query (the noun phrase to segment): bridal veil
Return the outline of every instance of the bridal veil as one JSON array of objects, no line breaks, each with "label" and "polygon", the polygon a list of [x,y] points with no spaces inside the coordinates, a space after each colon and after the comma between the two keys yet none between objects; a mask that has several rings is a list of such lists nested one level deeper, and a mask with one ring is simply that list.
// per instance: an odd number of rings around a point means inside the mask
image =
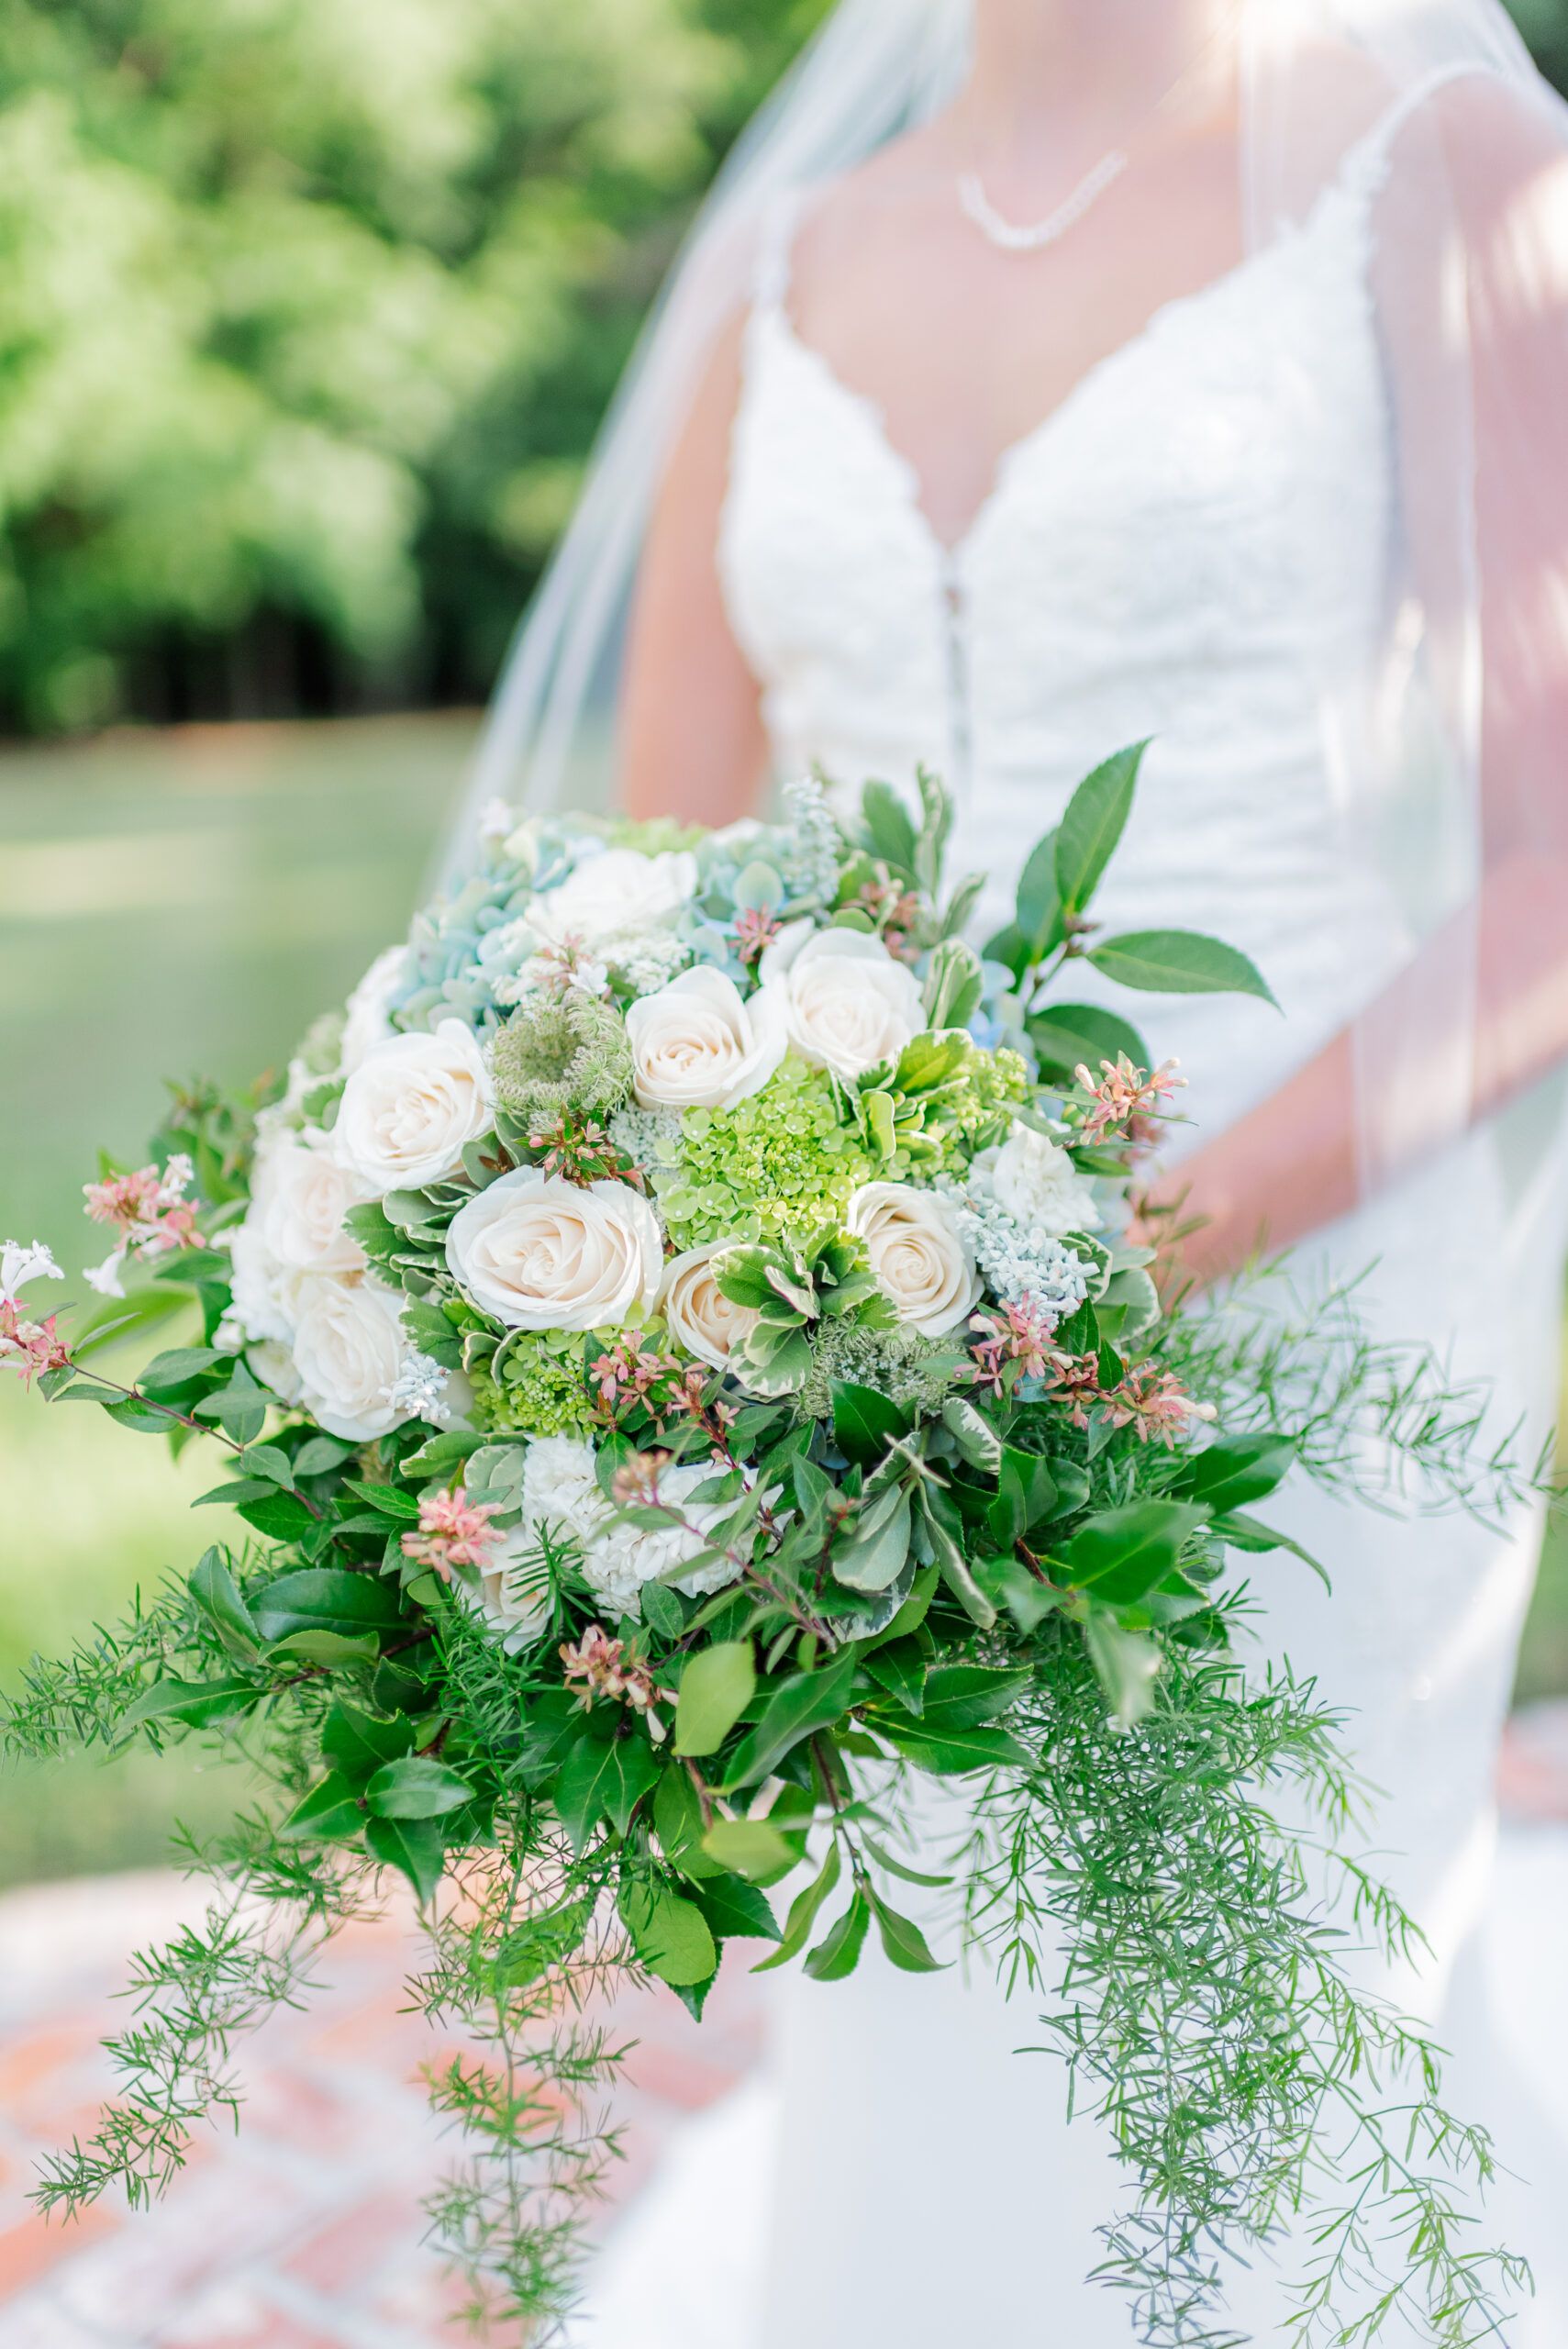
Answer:
[{"label": "bridal veil", "polygon": [[[1323,744],[1345,823],[1392,885],[1412,943],[1407,974],[1360,1017],[1354,1033],[1362,1189],[1370,1196],[1472,1123],[1478,1080],[1498,1097],[1497,1063],[1530,1061],[1529,1032],[1568,975],[1568,110],[1541,81],[1498,0],[1246,0],[1239,15],[1241,204],[1246,256],[1298,232],[1323,190],[1348,169],[1376,175],[1374,295],[1388,384],[1399,519],[1383,588],[1381,633],[1353,689],[1324,690]],[[452,865],[460,870],[479,807],[495,796],[522,806],[604,805],[613,785],[614,712],[630,593],[653,494],[717,332],[746,295],[762,219],[782,191],[832,177],[943,106],[960,86],[968,55],[970,0],[843,0],[733,151],[695,226],[607,417],[577,513],[520,629],[483,740]]]}]

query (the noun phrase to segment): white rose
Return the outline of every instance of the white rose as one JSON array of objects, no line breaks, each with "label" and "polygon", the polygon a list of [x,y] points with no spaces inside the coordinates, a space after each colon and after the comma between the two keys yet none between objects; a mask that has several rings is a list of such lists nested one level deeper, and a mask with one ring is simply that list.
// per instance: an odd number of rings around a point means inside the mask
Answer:
[{"label": "white rose", "polygon": [[265,1246],[282,1267],[295,1271],[343,1275],[364,1271],[366,1259],[359,1244],[342,1227],[348,1209],[373,1197],[371,1187],[335,1157],[323,1136],[310,1141],[290,1136],[269,1152],[265,1205],[261,1225]]},{"label": "white rose", "polygon": [[698,965],[629,1005],[625,1020],[633,1055],[635,1097],[640,1107],[728,1108],[759,1091],[778,1067],[788,1047],[782,992],[765,989],[745,1003],[730,978],[710,967]]},{"label": "white rose", "polygon": [[618,931],[662,926],[694,898],[699,883],[696,859],[690,852],[665,852],[652,857],[631,849],[610,849],[584,862],[558,886],[540,895],[528,908],[527,921],[539,938],[559,947],[573,938],[587,945]]},{"label": "white rose", "polygon": [[671,1334],[685,1352],[716,1368],[727,1369],[731,1350],[740,1345],[759,1320],[757,1310],[736,1304],[720,1291],[712,1269],[713,1259],[736,1243],[724,1239],[690,1250],[672,1260],[666,1267],[661,1304]]},{"label": "white rose", "polygon": [[295,1145],[292,1131],[285,1128],[264,1129],[260,1136],[252,1172],[250,1202],[244,1221],[227,1235],[232,1266],[232,1316],[249,1341],[286,1344],[292,1342],[301,1295],[308,1277],[298,1266],[286,1265],[270,1245],[267,1228],[276,1188],[276,1171],[284,1152]]},{"label": "white rose", "polygon": [[764,994],[776,985],[784,989],[789,1041],[802,1057],[848,1080],[903,1048],[927,1027],[919,985],[908,968],[893,958],[875,936],[833,927],[802,937],[800,925],[792,925],[762,955],[760,970]]},{"label": "white rose", "polygon": [[652,1206],[625,1184],[603,1180],[584,1187],[529,1166],[501,1176],[459,1211],[449,1230],[446,1252],[449,1268],[478,1306],[513,1327],[535,1330],[589,1330],[625,1321],[635,1310],[650,1311],[657,1299],[663,1275],[662,1234]]},{"label": "white rose", "polygon": [[1093,1230],[1101,1219],[1090,1182],[1077,1172],[1068,1152],[1035,1130],[1016,1121],[1006,1144],[981,1153],[974,1163],[976,1172],[985,1178],[998,1205],[1022,1227],[1056,1238],[1073,1231]]},{"label": "white rose", "polygon": [[538,1562],[537,1533],[527,1520],[501,1538],[472,1586],[460,1581],[458,1586],[487,1621],[507,1653],[515,1653],[536,1640],[550,1622],[551,1607],[549,1579]]},{"label": "white rose", "polygon": [[490,1130],[495,1092],[474,1034],[456,1019],[443,1020],[432,1034],[401,1033],[373,1048],[345,1085],[333,1138],[335,1152],[380,1197],[396,1188],[419,1189],[447,1177],[459,1167],[465,1144]]},{"label": "white rose", "polygon": [[940,1195],[897,1184],[876,1182],[860,1186],[850,1197],[845,1218],[847,1228],[865,1241],[875,1277],[903,1319],[930,1338],[941,1337],[962,1322],[979,1301],[984,1288],[973,1254],[960,1230],[952,1209]]},{"label": "white rose", "polygon": [[[716,1473],[711,1464],[703,1462],[664,1468],[657,1480],[660,1502],[678,1508],[690,1523],[653,1529],[622,1522],[595,1533],[585,1548],[582,1572],[592,1587],[627,1614],[637,1614],[642,1585],[664,1575],[707,1547],[707,1531],[736,1506],[734,1501],[691,1504],[690,1493]],[[736,1562],[722,1554],[677,1580],[674,1586],[692,1596],[709,1594],[738,1578],[740,1568]]]},{"label": "white rose", "polygon": [[245,1348],[245,1359],[253,1375],[290,1407],[299,1404],[302,1392],[302,1383],[287,1344],[273,1338]]},{"label": "white rose", "polygon": [[361,1442],[385,1434],[408,1416],[387,1399],[400,1375],[406,1345],[400,1321],[402,1296],[369,1281],[352,1285],[327,1276],[314,1276],[306,1283],[293,1343],[294,1363],[301,1383],[300,1403],[326,1431],[345,1440]]},{"label": "white rose", "polygon": [[390,1000],[401,983],[407,961],[407,948],[401,944],[388,949],[377,957],[348,998],[340,1051],[340,1072],[347,1075],[359,1067],[373,1048],[389,1040],[395,1033],[389,1015]]}]

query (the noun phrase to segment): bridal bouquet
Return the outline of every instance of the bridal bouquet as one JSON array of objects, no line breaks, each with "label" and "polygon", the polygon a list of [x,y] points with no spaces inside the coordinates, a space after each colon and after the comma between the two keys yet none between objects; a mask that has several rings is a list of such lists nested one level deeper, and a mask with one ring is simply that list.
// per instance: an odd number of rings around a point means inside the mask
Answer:
[{"label": "bridal bouquet", "polygon": [[[466,2024],[473,2053],[431,2081],[436,2103],[468,2124],[474,2156],[431,2206],[483,2306],[528,2318],[568,2301],[575,2213],[612,2146],[588,2106],[617,2054],[585,1998],[622,1968],[666,1982],[699,2018],[727,1943],[826,1984],[851,1973],[873,1931],[894,1965],[935,1967],[927,1935],[935,1894],[1049,2013],[1137,2180],[1132,2209],[1107,2226],[1107,2270],[1129,2283],[1150,2338],[1194,2339],[1227,2235],[1266,2239],[1303,2191],[1350,2109],[1411,2226],[1400,2289],[1480,2307],[1483,2270],[1454,2249],[1455,2214],[1437,2173],[1485,2143],[1444,2115],[1428,2051],[1411,2028],[1349,1989],[1294,1842],[1258,1800],[1272,1783],[1340,1794],[1330,1720],[1286,1673],[1245,1682],[1229,1651],[1241,1598],[1226,1562],[1283,1542],[1252,1514],[1296,1459],[1272,1377],[1166,1310],[1129,1219],[1132,1171],[1173,1111],[1175,1070],[1101,1004],[1062,999],[1074,965],[1137,990],[1267,988],[1244,957],[1179,931],[1103,937],[1087,910],[1133,801],[1139,749],[1109,760],[1028,860],[1015,919],[982,956],[962,941],[978,880],[941,892],[949,804],[924,783],[920,822],[884,785],[842,829],[814,782],[787,794],[787,819],[710,833],[562,818],[485,824],[479,870],[421,914],[251,1115],[206,1092],[180,1096],[148,1167],[104,1170],[87,1209],[114,1233],[109,1259],[87,1277],[111,1301],[73,1347],[20,1291],[57,1273],[46,1252],[8,1246],[0,1350],[54,1401],[94,1401],[127,1428],[230,1456],[207,1501],[228,1503],[255,1538],[216,1545],[117,1632],[33,1671],[12,1742],[32,1752],[197,1737],[236,1750],[278,1791],[215,1857],[221,1889],[206,1931],[139,1962],[145,2015],[118,2045],[127,2091],[98,2136],[57,2159],[44,2201],[73,2208],[113,2180],[135,2197],[166,2181],[197,2119],[233,2094],[222,2059],[234,2032],[291,1990],[321,1935],[367,1898],[384,1870],[412,1885],[432,1937],[422,2003]],[[91,1368],[92,1350],[180,1304],[200,1313],[127,1387]],[[1308,2278],[1306,2322],[1365,2253],[1367,2200],[1358,2177]],[[922,1777],[962,1782],[973,1832],[961,1852],[929,1852],[915,1825]],[[1403,1922],[1385,1894],[1359,1887],[1367,1930],[1397,1941]],[[1386,2127],[1373,2082],[1429,2066]]]}]

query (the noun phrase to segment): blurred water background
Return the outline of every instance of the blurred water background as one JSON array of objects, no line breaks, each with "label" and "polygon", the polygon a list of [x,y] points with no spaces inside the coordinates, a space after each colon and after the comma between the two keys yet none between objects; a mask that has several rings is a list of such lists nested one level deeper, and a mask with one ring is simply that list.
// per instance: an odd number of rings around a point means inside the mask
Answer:
[{"label": "blurred water background", "polygon": [[[596,422],[665,263],[736,129],[827,8],[819,0],[0,0],[0,1235],[49,1241],[73,1276],[104,1248],[79,1211],[99,1146],[137,1163],[168,1078],[245,1082],[272,1064],[407,921],[509,633],[569,509]],[[91,1408],[47,1408],[0,1380],[0,1683],[191,1562],[225,1514],[186,1515],[210,1464],[114,1427]],[[177,1818],[200,1832],[235,1797],[179,1758],[0,1775],[0,1883],[157,1861]],[[1519,1674],[1523,1698],[1568,1691],[1568,1528],[1551,1530]],[[1517,0],[1515,11],[1548,72],[1568,80],[1568,0]]]}]

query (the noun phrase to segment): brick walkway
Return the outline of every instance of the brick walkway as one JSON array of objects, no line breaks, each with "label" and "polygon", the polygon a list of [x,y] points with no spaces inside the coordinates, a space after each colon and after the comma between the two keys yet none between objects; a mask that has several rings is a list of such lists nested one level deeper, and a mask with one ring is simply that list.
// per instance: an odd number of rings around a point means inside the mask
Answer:
[{"label": "brick walkway", "polygon": [[[73,2227],[43,2223],[25,2199],[38,2154],[90,2130],[110,2078],[98,2043],[128,2017],[116,1998],[131,1949],[164,1936],[201,1902],[176,1877],[151,1873],[28,1888],[0,1900],[0,2338],[5,2349],[445,2349],[466,2336],[451,2319],[452,2289],[421,2243],[420,2203],[444,2152],[416,2074],[438,2047],[419,2019],[402,2010],[411,1938],[407,1917],[346,1931],[317,1966],[322,1987],[306,2012],[277,2016],[249,2044],[240,2062],[249,2091],[240,2133],[205,2136],[188,2171],[150,2215],[100,2207]],[[617,2203],[624,2209],[678,2143],[681,2125],[752,2072],[762,2048],[762,2003],[742,1944],[698,2028],[668,1993],[653,1992],[622,2001],[616,2021],[638,2040],[620,2104],[628,2157],[616,2172]],[[1568,1820],[1568,1703],[1535,1707],[1511,1725],[1498,1782],[1504,1815],[1518,1823]]]}]

